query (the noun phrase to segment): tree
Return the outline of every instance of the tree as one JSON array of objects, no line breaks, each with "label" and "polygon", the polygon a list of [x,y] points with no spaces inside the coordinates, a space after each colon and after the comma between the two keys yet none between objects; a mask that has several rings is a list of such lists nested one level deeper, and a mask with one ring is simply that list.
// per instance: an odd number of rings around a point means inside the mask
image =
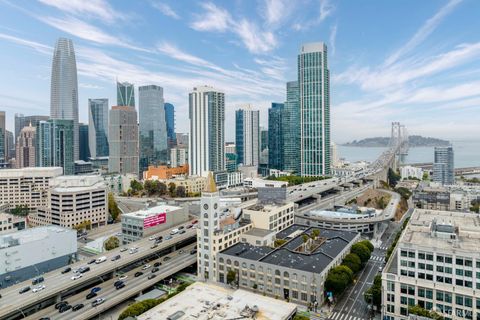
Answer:
[{"label": "tree", "polygon": [[236,271],[232,270],[229,270],[227,273],[227,284],[231,284],[236,283],[237,279],[237,275]]},{"label": "tree", "polygon": [[175,196],[175,193],[176,187],[175,183],[171,182],[168,185],[168,189],[170,196],[173,196],[171,197]]},{"label": "tree", "polygon": [[120,214],[120,209],[119,209],[114,197],[113,193],[110,192],[108,195],[108,207],[109,213],[112,218],[114,221],[118,221]]},{"label": "tree", "polygon": [[119,239],[117,237],[113,236],[111,236],[105,241],[104,246],[105,250],[109,251],[119,247],[120,243]]},{"label": "tree", "polygon": [[408,200],[412,194],[412,192],[406,188],[404,187],[400,187],[395,189],[395,191],[401,195],[403,199]]},{"label": "tree", "polygon": [[372,243],[368,240],[363,240],[359,242],[358,243],[364,244],[369,250],[371,254],[374,250],[374,247]]},{"label": "tree", "polygon": [[309,320],[310,318],[308,316],[304,315],[296,314],[293,319],[294,320]]},{"label": "tree", "polygon": [[389,167],[388,174],[388,178],[387,178],[389,186],[392,188],[395,187],[398,182],[401,178],[401,176],[393,170],[390,168]]},{"label": "tree", "polygon": [[365,265],[368,261],[370,259],[371,253],[367,246],[364,245],[366,244],[358,243],[354,243],[356,244],[352,245],[351,250],[350,252],[356,254],[360,259],[362,263],[362,265]]},{"label": "tree", "polygon": [[375,199],[377,207],[381,209],[385,209],[387,205],[387,202],[386,202],[384,197],[382,196],[379,198],[377,198]]},{"label": "tree", "polygon": [[381,295],[382,297],[381,290],[381,275],[376,275],[374,279],[373,285],[368,289],[366,290],[364,294],[364,298],[367,303],[373,303],[371,304],[377,306],[378,310],[381,306]]},{"label": "tree", "polygon": [[436,320],[443,320],[444,318],[443,316],[439,314],[432,310],[427,310],[418,305],[414,306],[410,306],[408,310],[410,315],[411,314],[418,315],[423,317],[430,318]]},{"label": "tree", "polygon": [[318,238],[320,234],[320,230],[318,229],[313,229],[311,233],[313,237],[314,240],[318,240],[316,239]]},{"label": "tree", "polygon": [[357,255],[353,253],[350,253],[346,255],[342,263],[342,265],[345,265],[355,273],[356,273],[361,270],[362,264],[361,260]]},{"label": "tree", "polygon": [[148,299],[133,304],[126,308],[120,315],[118,319],[121,320],[125,319],[129,317],[135,317],[145,312],[154,307],[160,303],[166,300],[167,299]]},{"label": "tree", "polygon": [[276,239],[274,242],[274,247],[279,247],[286,243],[287,241],[284,239]]},{"label": "tree", "polygon": [[154,180],[146,180],[144,183],[144,188],[148,195],[149,196],[151,196],[157,193],[157,186],[158,181]]},{"label": "tree", "polygon": [[27,205],[25,204],[23,205],[18,205],[14,208],[10,210],[10,213],[14,215],[21,216],[27,216],[29,212],[29,209]]},{"label": "tree", "polygon": [[422,179],[424,181],[428,181],[429,179],[429,174],[426,170],[423,174]]},{"label": "tree", "polygon": [[91,222],[90,220],[86,220],[78,224],[72,227],[78,231],[89,230],[91,230]]},{"label": "tree", "polygon": [[309,239],[310,239],[308,235],[307,234],[303,234],[302,237],[304,249],[305,252],[306,250],[306,245]]},{"label": "tree", "polygon": [[167,190],[167,186],[162,182],[158,182],[156,186],[157,190],[157,192],[159,195],[163,195],[166,194]]},{"label": "tree", "polygon": [[186,191],[185,187],[180,185],[176,189],[176,196],[179,197],[186,197]]},{"label": "tree", "polygon": [[348,285],[352,283],[353,279],[353,271],[346,266],[341,265],[331,269],[328,274],[325,283],[325,287],[326,291],[331,292],[336,295],[341,294],[348,286]]},{"label": "tree", "polygon": [[132,193],[136,194],[138,192],[142,190],[143,190],[143,186],[140,182],[135,179],[130,182],[130,188],[132,189]]}]

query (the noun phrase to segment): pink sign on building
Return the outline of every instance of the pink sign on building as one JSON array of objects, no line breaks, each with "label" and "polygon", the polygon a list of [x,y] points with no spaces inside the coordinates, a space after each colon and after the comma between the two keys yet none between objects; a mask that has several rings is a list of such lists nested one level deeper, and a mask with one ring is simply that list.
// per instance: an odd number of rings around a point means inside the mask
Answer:
[{"label": "pink sign on building", "polygon": [[151,216],[150,216],[144,219],[144,229],[145,229],[156,226],[157,225],[162,224],[166,222],[166,213],[164,212],[165,213],[161,213]]}]

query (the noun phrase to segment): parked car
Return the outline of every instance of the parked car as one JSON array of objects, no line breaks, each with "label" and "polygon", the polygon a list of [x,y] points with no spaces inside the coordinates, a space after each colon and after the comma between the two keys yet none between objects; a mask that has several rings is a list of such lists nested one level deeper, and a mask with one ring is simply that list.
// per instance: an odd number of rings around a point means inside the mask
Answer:
[{"label": "parked car", "polygon": [[161,243],[163,241],[160,239],[156,239],[158,240],[155,240],[154,244],[157,245]]},{"label": "parked car", "polygon": [[186,227],[182,226],[181,226],[177,229],[182,230]]},{"label": "parked car", "polygon": [[39,283],[44,282],[44,279],[41,275],[40,277],[34,278],[32,281],[32,285],[35,285]]},{"label": "parked car", "polygon": [[157,267],[161,266],[161,262],[155,262],[153,266],[156,267]]},{"label": "parked car", "polygon": [[64,274],[70,272],[72,269],[70,267],[66,267],[64,270],[63,269],[61,273]]},{"label": "parked car", "polygon": [[165,240],[169,240],[173,238],[172,237],[171,235],[167,235],[166,237],[165,235]]},{"label": "parked car", "polygon": [[55,309],[59,309],[63,306],[68,304],[68,301],[64,300],[64,301],[59,302],[55,304]]},{"label": "parked car", "polygon": [[149,239],[149,241],[151,241],[155,240],[155,236],[150,236]]},{"label": "parked car", "polygon": [[115,286],[117,290],[122,288],[125,287],[125,283],[123,282],[119,284],[120,285]]},{"label": "parked car", "polygon": [[45,285],[40,285],[32,289],[32,292],[36,293],[37,292],[41,291],[45,289]]},{"label": "parked car", "polygon": [[190,224],[186,226],[186,229],[189,229],[193,227],[193,226],[194,225]]},{"label": "parked car", "polygon": [[87,294],[86,299],[90,299],[96,297],[97,295],[97,293],[93,292],[89,292],[91,293]]},{"label": "parked car", "polygon": [[148,277],[148,279],[152,279],[156,277],[156,274],[150,274]]},{"label": "parked car", "polygon": [[138,248],[134,247],[130,249],[129,252],[130,254],[134,254],[134,253],[138,252]]},{"label": "parked car", "polygon": [[82,309],[84,306],[84,304],[80,303],[72,307],[72,311],[76,311]]},{"label": "parked car", "polygon": [[134,277],[138,277],[144,274],[142,273],[144,272],[139,272],[141,271],[137,272],[134,274]]},{"label": "parked car", "polygon": [[30,286],[26,286],[28,287],[25,287],[21,289],[20,288],[19,294],[22,294],[29,291],[31,289]]},{"label": "parked car", "polygon": [[95,307],[103,303],[104,303],[105,299],[103,298],[98,298],[92,302],[92,307]]}]

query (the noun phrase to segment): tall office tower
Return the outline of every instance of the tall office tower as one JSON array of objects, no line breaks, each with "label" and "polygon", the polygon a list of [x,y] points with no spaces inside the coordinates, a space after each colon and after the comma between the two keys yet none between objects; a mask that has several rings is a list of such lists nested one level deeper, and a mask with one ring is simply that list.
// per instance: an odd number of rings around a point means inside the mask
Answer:
[{"label": "tall office tower", "polygon": [[89,142],[89,126],[86,124],[81,123],[80,125],[79,123],[79,159],[84,161],[88,161],[90,157]]},{"label": "tall office tower", "polygon": [[39,122],[41,121],[45,121],[49,120],[49,116],[36,115],[30,116],[25,116],[22,114],[16,113],[14,123],[15,121],[15,141],[16,141],[20,134],[21,129],[25,127],[31,126],[35,128],[37,127]]},{"label": "tall office tower", "polygon": [[283,162],[283,170],[298,173],[300,172],[300,118],[299,95],[299,89],[297,80],[286,83],[286,100],[282,116],[282,130],[283,156],[282,154]]},{"label": "tall office tower", "polygon": [[330,121],[329,76],[329,71],[327,63],[327,47],[323,42],[312,43],[304,44],[298,57],[298,71],[300,114],[300,126],[301,150],[300,154],[301,168],[301,176],[318,176],[330,174]]},{"label": "tall office tower", "polygon": [[6,136],[6,130],[5,111],[0,111],[0,164],[5,164],[7,161],[7,153],[8,155]]},{"label": "tall office tower", "polygon": [[206,85],[200,87],[196,87],[189,94],[190,141],[189,142],[189,175],[195,175],[206,176],[209,171],[217,172],[225,169],[225,154],[224,150],[225,136],[225,97],[224,93]]},{"label": "tall office tower", "polygon": [[338,148],[336,144],[337,143],[331,142],[330,150],[331,160],[331,165],[332,167],[336,167],[338,164],[339,163]]},{"label": "tall office tower", "polygon": [[270,169],[274,169],[283,170],[283,135],[282,120],[284,105],[283,103],[272,103],[272,107],[268,111],[268,119],[269,145],[268,149],[269,155],[268,166]]},{"label": "tall office tower", "polygon": [[89,143],[90,154],[92,158],[101,157],[109,156],[108,130],[108,99],[104,98],[104,99],[88,99],[89,125],[89,132],[88,130],[89,138]]},{"label": "tall office tower", "polygon": [[451,185],[455,184],[454,163],[454,154],[452,146],[445,146],[443,147],[435,147],[434,152],[433,174],[432,181],[440,183],[443,185]]},{"label": "tall office tower", "polygon": [[36,133],[36,167],[63,167],[63,173],[66,175],[74,175],[74,120],[51,119],[49,120],[39,122]]},{"label": "tall office tower", "polygon": [[237,110],[236,111],[236,139],[237,163],[246,166],[259,166],[259,161],[260,138],[259,117],[259,110],[253,110],[251,105],[246,105]]},{"label": "tall office tower", "polygon": [[200,231],[197,233],[198,237],[197,242],[202,244],[198,248],[197,260],[198,268],[198,275],[201,280],[211,280],[216,281],[215,268],[214,264],[216,260],[214,248],[219,244],[214,242],[215,234],[221,227],[219,223],[220,222],[219,199],[219,193],[216,188],[212,173],[208,173],[208,178],[206,186],[201,195]]},{"label": "tall office tower", "polygon": [[36,128],[31,125],[22,128],[17,139],[16,148],[16,168],[35,167],[35,154],[36,132]]},{"label": "tall office tower", "polygon": [[172,147],[176,145],[175,123],[175,110],[173,104],[169,103],[165,103],[164,105],[165,115],[166,124],[168,141],[168,147]]},{"label": "tall office tower", "polygon": [[51,98],[50,115],[52,119],[56,119],[73,120],[73,129],[74,137],[73,141],[74,155],[74,160],[79,160],[78,104],[78,87],[76,61],[74,49],[72,40],[64,38],[58,38],[55,48],[52,65],[51,86]]},{"label": "tall office tower", "polygon": [[260,151],[262,151],[266,149],[268,149],[268,129],[262,128],[260,128]]},{"label": "tall office tower", "polygon": [[15,149],[14,136],[12,131],[6,130],[6,150],[7,160],[9,160],[15,158]]},{"label": "tall office tower", "polygon": [[140,120],[139,124],[140,132],[140,169],[141,173],[148,169],[149,165],[167,164],[168,160],[167,129],[164,105],[163,88],[155,85],[139,86],[139,116]]},{"label": "tall office tower", "polygon": [[134,85],[130,83],[126,82],[121,83],[117,81],[117,106],[128,106],[135,107],[135,102]]},{"label": "tall office tower", "polygon": [[137,117],[137,113],[134,107],[126,106],[113,106],[110,111],[109,116],[109,145],[110,149],[108,165],[110,173],[131,174],[139,175],[139,145]]}]

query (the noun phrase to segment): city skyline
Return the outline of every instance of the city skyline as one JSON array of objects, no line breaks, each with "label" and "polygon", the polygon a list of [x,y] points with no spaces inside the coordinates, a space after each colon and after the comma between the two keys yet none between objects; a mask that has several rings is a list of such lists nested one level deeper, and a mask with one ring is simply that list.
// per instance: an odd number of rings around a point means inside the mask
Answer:
[{"label": "city skyline", "polygon": [[[75,5],[65,1],[42,0],[23,7],[8,1],[2,2],[0,45],[4,54],[3,65],[8,83],[3,84],[0,100],[7,115],[7,130],[14,131],[11,124],[15,111],[27,114],[48,114],[51,57],[57,37],[67,37],[73,40],[77,58],[79,85],[79,121],[86,123],[88,119],[88,98],[109,98],[111,102],[116,101],[115,80],[132,82],[135,86],[155,84],[165,88],[165,100],[177,106],[177,132],[188,132],[188,93],[194,86],[211,85],[226,93],[226,127],[234,125],[234,110],[244,103],[251,103],[260,109],[260,125],[267,126],[267,110],[272,102],[285,100],[285,83],[296,79],[296,56],[302,43],[324,41],[329,48],[329,66],[331,70],[331,105],[332,141],[344,142],[358,136],[388,136],[388,124],[394,119],[407,123],[412,133],[451,139],[468,139],[480,131],[477,125],[480,115],[473,112],[480,102],[478,81],[480,44],[474,31],[480,22],[474,20],[479,4],[471,1],[411,2],[417,8],[413,14],[408,4],[373,2],[366,5],[350,4],[348,10],[344,1],[305,1],[298,7],[283,1],[261,1],[254,4],[207,3],[191,6],[186,3],[147,3],[121,4],[99,1],[91,6]],[[166,26],[181,36],[143,34],[137,38],[138,30]],[[27,17],[34,17],[23,27],[16,24]],[[410,14],[408,28],[403,26],[405,14]],[[233,140],[233,133],[227,132],[226,140]],[[371,19],[371,12],[378,13],[379,19]],[[356,12],[352,20],[348,12]]]}]

